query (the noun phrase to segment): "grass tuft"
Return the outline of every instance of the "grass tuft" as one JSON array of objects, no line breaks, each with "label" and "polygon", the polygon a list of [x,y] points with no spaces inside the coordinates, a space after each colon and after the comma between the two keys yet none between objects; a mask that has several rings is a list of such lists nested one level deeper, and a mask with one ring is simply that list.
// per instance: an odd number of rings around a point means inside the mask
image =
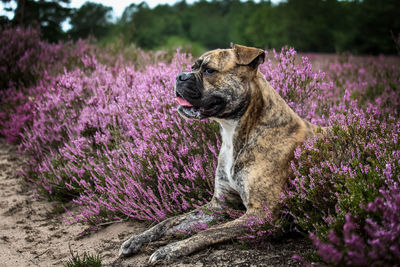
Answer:
[{"label": "grass tuft", "polygon": [[102,264],[102,256],[99,254],[93,254],[85,252],[81,255],[80,256],[77,252],[76,255],[72,250],[70,246],[69,247],[71,258],[65,263],[64,267],[100,267]]}]

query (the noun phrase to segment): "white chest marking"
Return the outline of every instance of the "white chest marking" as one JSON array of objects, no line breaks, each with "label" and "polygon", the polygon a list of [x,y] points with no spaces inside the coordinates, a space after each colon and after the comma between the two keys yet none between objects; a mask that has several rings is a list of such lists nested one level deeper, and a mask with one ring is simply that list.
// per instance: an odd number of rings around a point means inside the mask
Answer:
[{"label": "white chest marking", "polygon": [[232,177],[233,173],[232,169],[234,160],[233,157],[233,138],[237,124],[237,121],[231,121],[219,120],[222,129],[221,133],[222,137],[222,143],[220,151],[219,160],[219,164],[222,164],[223,169],[231,187],[236,189],[236,185],[233,181]]}]

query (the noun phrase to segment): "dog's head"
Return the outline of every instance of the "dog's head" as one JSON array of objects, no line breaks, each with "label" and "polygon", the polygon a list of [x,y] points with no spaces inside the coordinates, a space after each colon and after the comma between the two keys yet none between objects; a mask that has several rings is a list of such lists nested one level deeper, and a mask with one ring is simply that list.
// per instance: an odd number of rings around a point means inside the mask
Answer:
[{"label": "dog's head", "polygon": [[192,72],[178,73],[175,88],[175,94],[178,105],[178,112],[185,117],[191,119],[216,118],[221,119],[237,119],[245,112],[250,100],[250,82],[255,78],[259,64],[264,62],[265,55],[264,50],[244,46],[236,45],[231,49],[218,49],[207,52],[200,57],[192,67]]}]

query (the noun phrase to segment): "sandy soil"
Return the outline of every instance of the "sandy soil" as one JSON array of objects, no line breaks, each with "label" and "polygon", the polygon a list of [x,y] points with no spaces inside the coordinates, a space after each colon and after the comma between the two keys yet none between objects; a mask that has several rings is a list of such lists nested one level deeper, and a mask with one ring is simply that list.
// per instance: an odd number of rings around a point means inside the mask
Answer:
[{"label": "sandy soil", "polygon": [[[81,254],[85,252],[102,254],[104,266],[147,266],[147,259],[156,248],[169,242],[165,240],[152,243],[144,247],[139,254],[132,257],[120,259],[117,255],[119,247],[124,240],[131,235],[145,230],[148,226],[142,223],[131,221],[109,225],[97,232],[84,235],[79,235],[87,230],[88,226],[80,224],[69,225],[63,219],[56,204],[45,200],[35,199],[32,187],[16,174],[21,168],[22,164],[15,147],[5,144],[0,139],[0,266],[14,267],[29,266],[63,266],[67,260],[71,258],[70,248],[75,253]],[[177,260],[171,263],[158,263],[157,266],[291,266],[300,265],[290,257],[294,254],[311,250],[311,246],[306,239],[296,238],[273,242],[262,248],[255,249],[251,248],[243,249],[233,244],[222,244]]]}]

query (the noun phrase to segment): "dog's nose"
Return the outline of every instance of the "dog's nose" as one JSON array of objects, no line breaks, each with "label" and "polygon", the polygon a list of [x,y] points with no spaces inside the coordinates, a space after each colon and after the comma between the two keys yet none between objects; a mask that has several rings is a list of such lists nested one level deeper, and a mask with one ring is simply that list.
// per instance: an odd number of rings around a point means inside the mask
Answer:
[{"label": "dog's nose", "polygon": [[177,80],[180,81],[186,81],[190,79],[191,77],[190,73],[182,72],[183,73],[179,73],[177,76]]}]

